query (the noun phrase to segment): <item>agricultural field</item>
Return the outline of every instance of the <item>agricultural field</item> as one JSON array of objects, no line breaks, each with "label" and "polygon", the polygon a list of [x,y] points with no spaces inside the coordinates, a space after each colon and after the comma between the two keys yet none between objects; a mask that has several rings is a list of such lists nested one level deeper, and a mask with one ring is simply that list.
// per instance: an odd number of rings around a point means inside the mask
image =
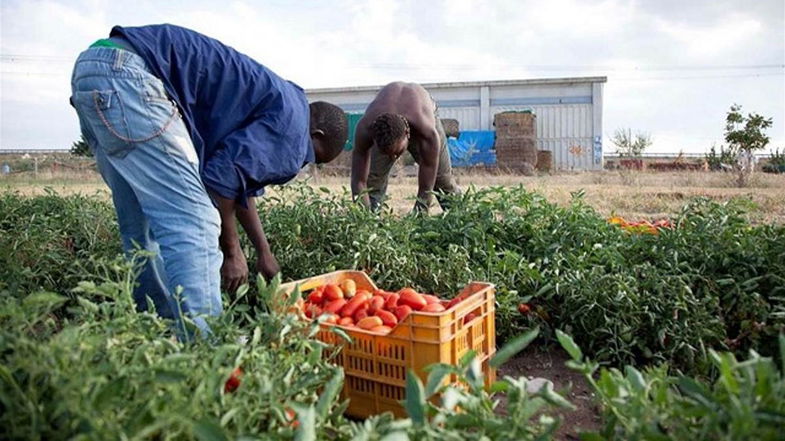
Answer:
[{"label": "agricultural field", "polygon": [[[134,265],[123,260],[112,207],[99,179],[90,171],[78,176],[11,176],[0,181],[0,389],[0,421],[8,439],[98,439],[497,440],[564,439],[619,440],[781,439],[785,404],[785,177],[757,174],[750,188],[734,189],[724,174],[693,172],[567,174],[537,177],[462,175],[458,179],[465,191],[448,213],[435,209],[431,216],[408,216],[415,180],[401,176],[391,183],[391,209],[375,215],[350,202],[344,178],[320,175],[270,192],[258,208],[286,282],[341,269],[362,269],[384,290],[409,286],[449,300],[471,279],[495,283],[498,382],[486,388],[471,356],[458,366],[435,366],[427,382],[408,378],[404,405],[408,417],[397,419],[387,414],[363,420],[345,418],[339,393],[345,374],[323,358],[333,350],[313,338],[318,328],[279,307],[278,282],[257,282],[237,296],[225,297],[225,314],[214,322],[211,339],[182,343],[173,338],[169,325],[150,313],[135,313],[131,297]],[[607,221],[612,215],[631,220],[670,220],[653,230],[628,228]],[[552,379],[554,387],[533,388],[528,376]],[[464,385],[444,385],[440,380],[449,373],[459,376]]]}]

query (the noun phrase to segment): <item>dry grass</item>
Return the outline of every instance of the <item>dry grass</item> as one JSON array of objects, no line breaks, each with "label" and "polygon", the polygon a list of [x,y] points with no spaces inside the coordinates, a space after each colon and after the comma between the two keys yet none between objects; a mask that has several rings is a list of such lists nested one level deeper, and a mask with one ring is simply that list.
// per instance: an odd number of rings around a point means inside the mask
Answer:
[{"label": "dry grass", "polygon": [[[755,174],[750,188],[732,188],[733,176],[721,173],[699,172],[675,172],[663,173],[606,171],[587,173],[566,173],[531,177],[472,173],[458,173],[457,179],[460,186],[466,188],[472,185],[476,187],[523,185],[527,189],[539,192],[555,203],[568,204],[572,193],[583,189],[586,201],[604,215],[616,214],[633,219],[666,217],[675,214],[691,198],[701,196],[723,201],[735,198],[749,199],[753,204],[752,219],[756,222],[770,222],[785,223],[785,175]],[[97,192],[109,198],[107,187],[96,173],[82,173],[78,175],[56,174],[40,174],[38,179],[27,176],[0,177],[0,191],[17,191],[26,195],[43,194],[47,187],[61,194],[92,194]],[[417,187],[416,177],[391,177],[389,189],[390,203],[397,212],[406,213],[412,206]],[[301,177],[313,185],[326,187],[334,191],[342,191],[348,188],[348,177],[340,176]]]}]

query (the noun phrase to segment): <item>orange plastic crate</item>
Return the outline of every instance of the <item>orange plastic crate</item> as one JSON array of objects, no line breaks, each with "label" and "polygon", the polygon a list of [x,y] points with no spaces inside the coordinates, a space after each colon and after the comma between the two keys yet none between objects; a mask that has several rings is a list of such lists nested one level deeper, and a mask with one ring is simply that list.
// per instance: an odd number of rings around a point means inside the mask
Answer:
[{"label": "orange plastic crate", "polygon": [[[346,414],[362,418],[388,411],[398,416],[405,416],[405,411],[399,402],[405,398],[405,384],[407,371],[412,368],[425,383],[427,379],[426,366],[435,363],[456,364],[470,350],[475,350],[482,366],[487,386],[495,381],[495,371],[489,367],[488,362],[495,352],[495,327],[494,284],[480,282],[472,282],[465,286],[459,295],[468,295],[465,299],[447,311],[436,313],[414,312],[401,322],[388,335],[380,335],[355,328],[342,328],[353,339],[352,343],[348,343],[330,330],[330,325],[323,324],[317,336],[323,342],[343,347],[333,361],[344,368],[346,378],[341,397],[351,399]],[[354,280],[358,289],[365,289],[372,292],[378,288],[365,273],[360,271],[337,271],[281,285],[286,292],[292,292],[298,284],[301,291],[307,291],[330,282],[338,284],[347,279]],[[469,322],[464,324],[464,317],[472,313],[477,316]]]}]

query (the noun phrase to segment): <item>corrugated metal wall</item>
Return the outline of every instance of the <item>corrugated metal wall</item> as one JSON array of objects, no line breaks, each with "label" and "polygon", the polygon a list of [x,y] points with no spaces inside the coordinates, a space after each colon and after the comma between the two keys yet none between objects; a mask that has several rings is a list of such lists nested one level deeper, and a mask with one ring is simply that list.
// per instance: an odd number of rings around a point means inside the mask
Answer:
[{"label": "corrugated metal wall", "polygon": [[536,116],[536,131],[538,150],[549,150],[553,152],[553,165],[556,169],[577,170],[589,170],[594,168],[592,164],[592,104],[558,104],[556,105],[509,106],[491,106],[490,110],[492,115],[506,111],[512,111],[531,110]]},{"label": "corrugated metal wall", "polygon": [[450,118],[458,120],[459,124],[460,130],[480,130],[480,109],[478,105],[474,107],[438,107],[438,116],[445,119]]},{"label": "corrugated metal wall", "polygon": [[[438,103],[440,118],[458,119],[461,130],[494,130],[492,125],[495,114],[505,111],[531,110],[537,117],[537,149],[553,151],[553,168],[571,170],[602,170],[602,84],[606,81],[604,77],[547,80],[530,80],[499,82],[457,83],[424,85]],[[309,100],[323,100],[340,105],[347,113],[363,112],[368,103],[375,97],[378,88],[354,88],[350,89],[328,89],[308,91]]]}]

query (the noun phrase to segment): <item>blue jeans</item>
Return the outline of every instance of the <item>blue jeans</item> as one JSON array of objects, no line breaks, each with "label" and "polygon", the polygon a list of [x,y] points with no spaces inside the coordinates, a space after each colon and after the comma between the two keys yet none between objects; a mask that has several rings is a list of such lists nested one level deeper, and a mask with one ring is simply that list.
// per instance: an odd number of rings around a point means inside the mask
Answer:
[{"label": "blue jeans", "polygon": [[124,249],[129,255],[140,248],[155,254],[145,260],[133,295],[139,310],[146,310],[149,296],[160,316],[177,320],[179,331],[183,330],[182,313],[190,316],[203,331],[209,331],[204,317],[221,314],[220,273],[222,254],[219,247],[220,217],[200,178],[198,160],[189,134],[176,106],[166,94],[162,82],[150,72],[142,58],[128,51],[111,48],[90,48],[81,54],[77,60],[72,77],[72,102],[77,111],[82,131],[95,156],[100,174],[111,189]]}]

